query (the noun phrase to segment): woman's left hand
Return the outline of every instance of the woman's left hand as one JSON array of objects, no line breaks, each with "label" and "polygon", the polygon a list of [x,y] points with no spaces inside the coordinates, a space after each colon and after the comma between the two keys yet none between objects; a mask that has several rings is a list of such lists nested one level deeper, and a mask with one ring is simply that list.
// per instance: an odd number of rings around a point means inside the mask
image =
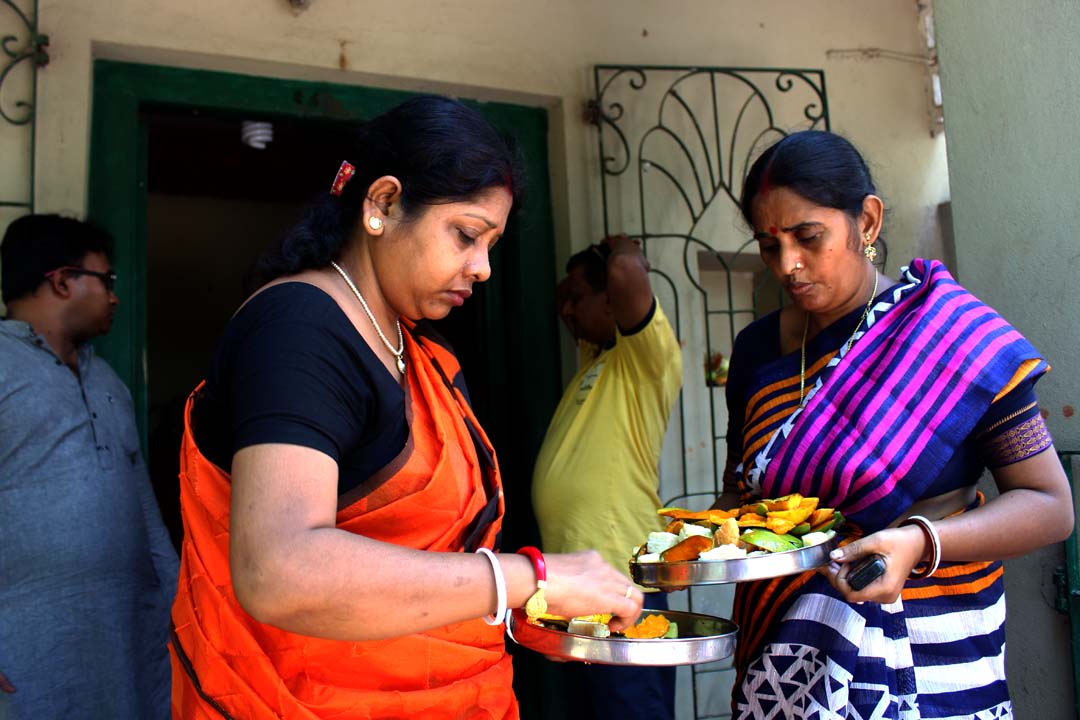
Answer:
[{"label": "woman's left hand", "polygon": [[[831,562],[819,570],[844,597],[847,601],[859,603],[867,601],[881,603],[890,603],[897,600],[912,569],[919,565],[926,552],[926,537],[918,526],[908,526],[885,529],[854,541],[833,551],[830,556]],[[885,567],[883,574],[858,591],[852,589],[848,581],[849,572],[860,560],[876,554],[882,557]]]}]

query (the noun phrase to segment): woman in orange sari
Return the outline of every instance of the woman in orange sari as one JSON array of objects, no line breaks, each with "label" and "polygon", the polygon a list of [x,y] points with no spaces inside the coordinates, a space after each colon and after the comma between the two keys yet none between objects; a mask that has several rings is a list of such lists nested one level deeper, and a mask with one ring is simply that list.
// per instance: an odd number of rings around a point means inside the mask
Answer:
[{"label": "woman in orange sari", "polygon": [[[542,555],[496,554],[504,506],[495,453],[475,419],[455,356],[424,321],[443,317],[491,274],[487,258],[523,188],[515,152],[480,115],[453,100],[421,96],[367,123],[325,197],[258,268],[263,284],[233,316],[204,382],[189,399],[182,451],[181,492],[185,532],[172,640],[174,716],[185,718],[516,718],[518,714],[500,622],[506,607],[520,607],[537,594]],[[627,627],[641,612],[642,595],[594,551],[546,557],[548,612],[570,616],[610,611],[614,630]]]}]

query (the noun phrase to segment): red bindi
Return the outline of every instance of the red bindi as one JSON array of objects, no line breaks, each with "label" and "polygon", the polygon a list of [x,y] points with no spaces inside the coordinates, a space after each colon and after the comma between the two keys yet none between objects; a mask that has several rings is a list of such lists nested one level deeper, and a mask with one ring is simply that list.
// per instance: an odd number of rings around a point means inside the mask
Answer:
[{"label": "red bindi", "polygon": [[774,236],[778,235],[778,228],[774,226],[770,226],[768,229],[770,234]]}]

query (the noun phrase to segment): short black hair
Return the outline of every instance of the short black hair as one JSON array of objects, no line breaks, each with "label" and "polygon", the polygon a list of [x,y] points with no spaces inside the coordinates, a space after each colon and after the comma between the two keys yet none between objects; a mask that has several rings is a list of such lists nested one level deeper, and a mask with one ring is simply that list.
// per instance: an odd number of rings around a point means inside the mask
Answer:
[{"label": "short black hair", "polygon": [[32,214],[18,218],[9,224],[0,246],[0,280],[3,302],[8,303],[32,294],[46,279],[46,273],[65,266],[80,267],[88,253],[96,252],[111,255],[112,240],[108,233],[92,223],[55,214]]},{"label": "short black hair", "polygon": [[607,262],[610,255],[610,246],[601,243],[591,245],[587,248],[573,255],[567,262],[565,268],[567,275],[578,267],[582,267],[587,281],[594,292],[604,292],[607,287]]},{"label": "short black hair", "polygon": [[[470,200],[491,189],[501,187],[511,193],[513,209],[521,208],[526,180],[521,150],[512,139],[501,134],[480,112],[456,100],[440,96],[422,95],[408,100],[358,127],[352,147],[342,148],[342,157],[355,166],[355,174],[339,196],[325,194],[308,208],[304,218],[287,233],[279,247],[260,258],[244,283],[249,292],[277,277],[324,266],[338,258],[343,247],[355,231],[369,187],[378,177],[389,175],[400,179],[402,186],[400,204],[406,221],[416,216],[432,205]],[[338,167],[326,167],[328,182]]]}]

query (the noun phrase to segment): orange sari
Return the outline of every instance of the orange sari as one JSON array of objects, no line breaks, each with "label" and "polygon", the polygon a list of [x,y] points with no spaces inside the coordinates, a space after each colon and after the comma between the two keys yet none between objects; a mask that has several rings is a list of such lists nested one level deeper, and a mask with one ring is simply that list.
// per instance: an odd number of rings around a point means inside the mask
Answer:
[{"label": "orange sari", "polygon": [[[240,607],[233,592],[229,564],[230,476],[200,454],[190,424],[201,385],[188,400],[181,454],[180,486],[185,531],[178,591],[172,614],[173,715],[177,718],[294,718],[375,719],[413,717],[517,719],[519,710],[511,688],[512,668],[500,626],[491,627],[480,618],[389,640],[349,642],[307,637],[257,622]],[[496,546],[505,509],[494,453],[460,390],[450,382],[461,372],[452,353],[408,324],[406,404],[411,435],[402,453],[371,480],[364,496],[338,509],[337,528],[372,538],[432,552],[456,552]]]}]

